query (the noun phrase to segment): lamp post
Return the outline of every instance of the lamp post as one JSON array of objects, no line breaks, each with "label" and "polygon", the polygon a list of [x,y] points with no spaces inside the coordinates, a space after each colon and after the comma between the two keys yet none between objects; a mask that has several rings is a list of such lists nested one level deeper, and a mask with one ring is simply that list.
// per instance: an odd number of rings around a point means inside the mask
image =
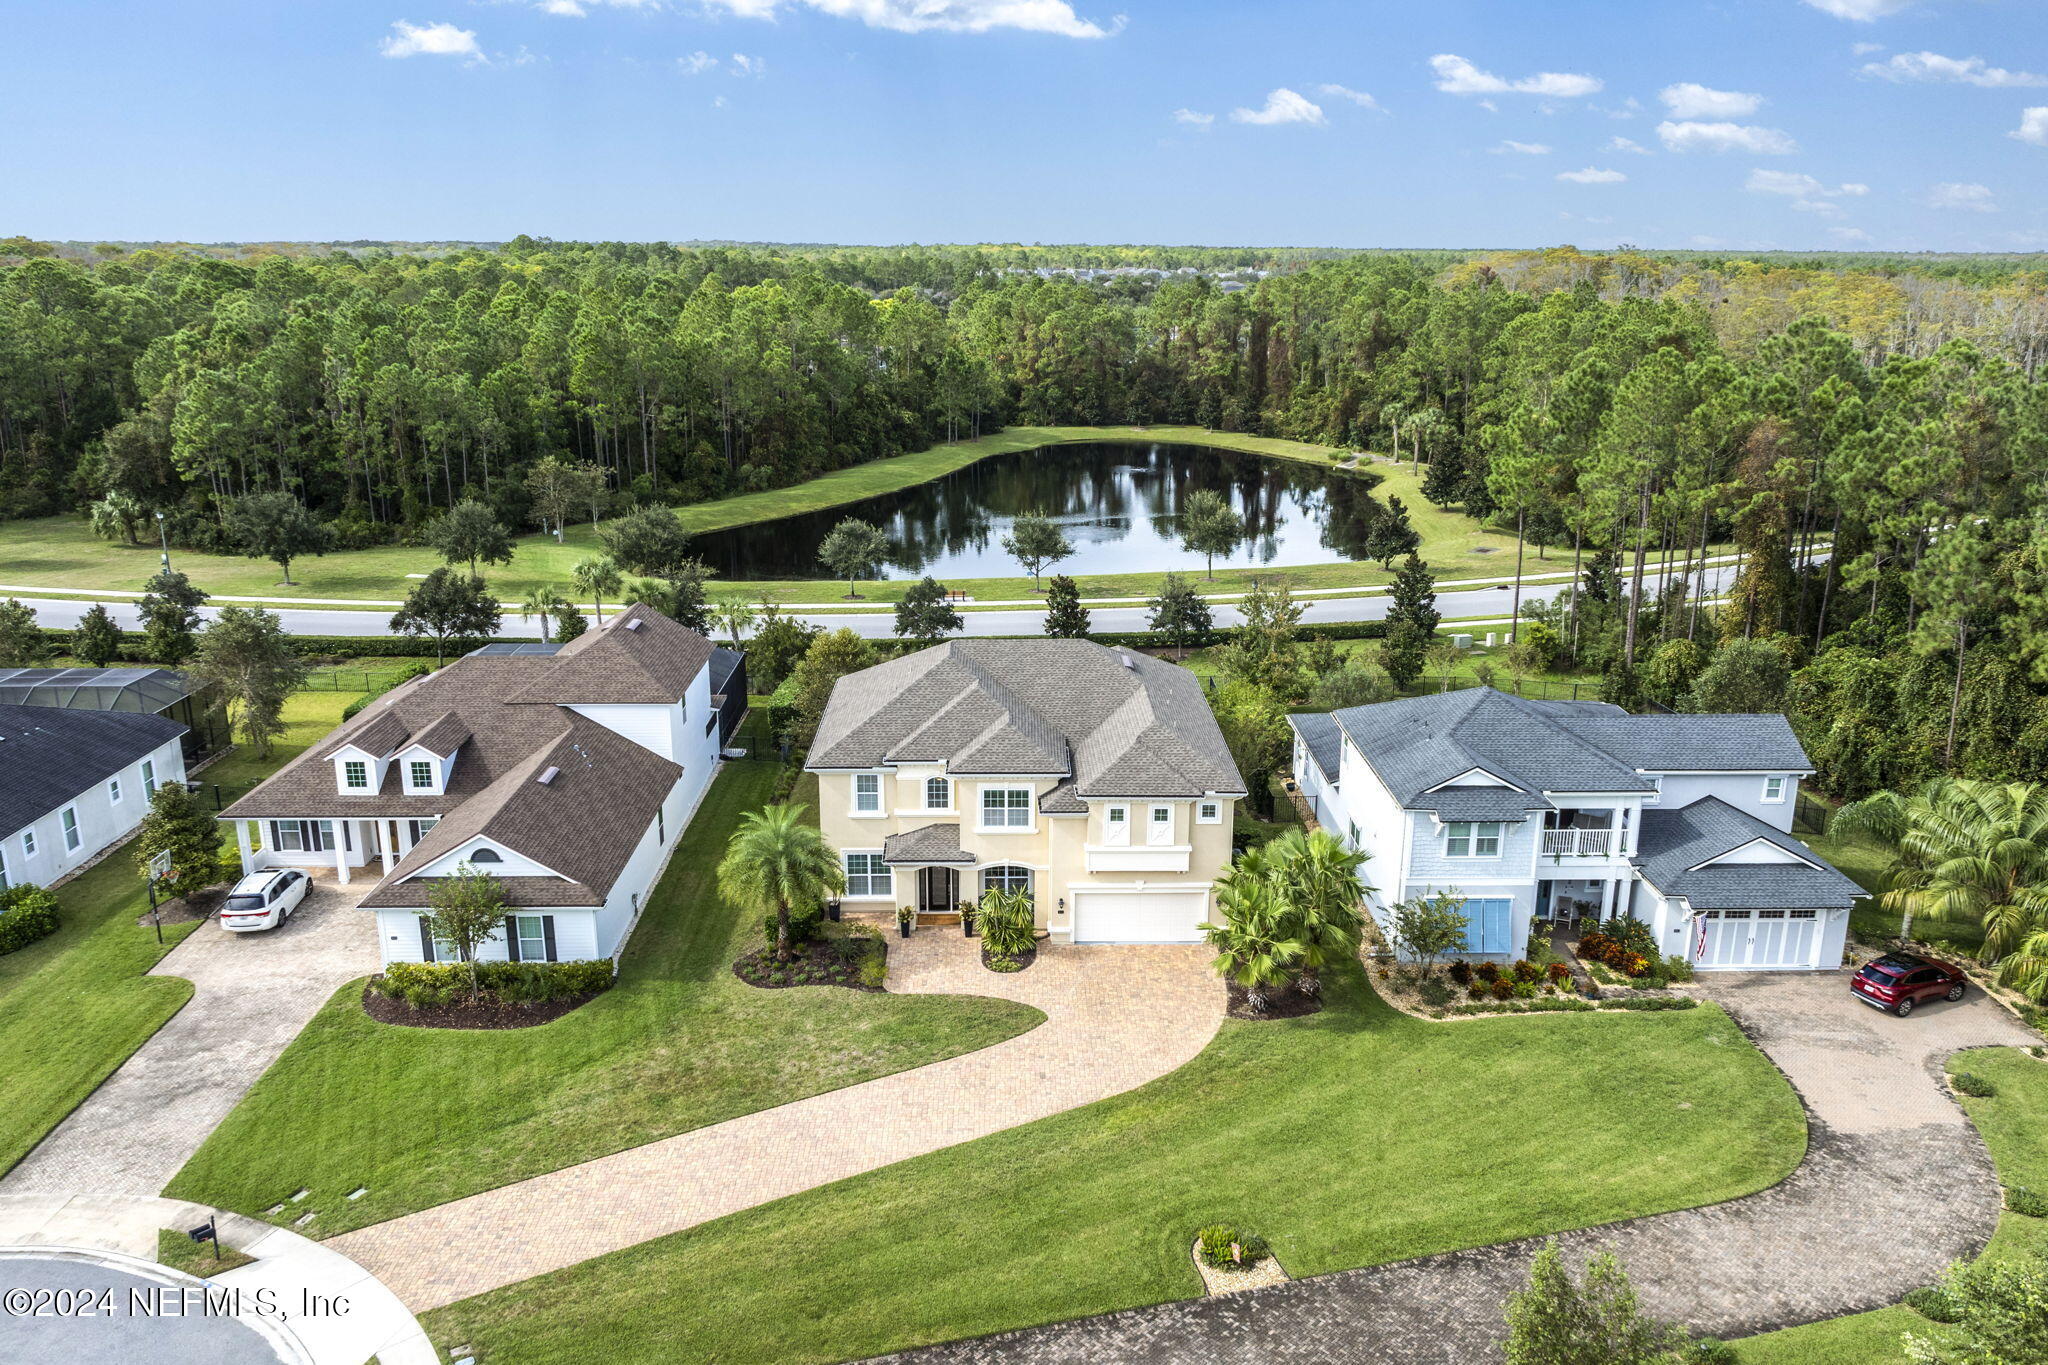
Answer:
[{"label": "lamp post", "polygon": [[168,552],[167,530],[164,513],[158,509],[154,514],[159,528],[161,553],[160,560],[162,569],[167,573],[170,568],[170,562]]}]

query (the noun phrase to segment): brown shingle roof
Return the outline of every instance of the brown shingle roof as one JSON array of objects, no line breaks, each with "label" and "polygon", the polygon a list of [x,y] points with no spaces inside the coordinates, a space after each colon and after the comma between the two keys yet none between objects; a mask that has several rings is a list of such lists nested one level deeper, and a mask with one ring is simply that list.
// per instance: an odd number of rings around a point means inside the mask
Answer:
[{"label": "brown shingle roof", "polygon": [[[505,877],[497,879],[507,906],[517,908],[594,908],[603,904],[605,899],[579,884],[548,877]],[[403,881],[386,881],[363,899],[362,904],[370,908],[425,908],[431,904],[431,892],[444,878],[413,878]]]},{"label": "brown shingle roof", "polygon": [[683,697],[690,683],[711,659],[712,642],[644,604],[636,604],[568,643],[553,658],[554,668],[515,701],[520,703],[579,704],[672,704]]},{"label": "brown shingle roof", "polygon": [[416,745],[444,758],[454,753],[471,735],[471,728],[453,711],[445,711],[423,730],[411,738],[410,745]]},{"label": "brown shingle roof", "polygon": [[367,723],[356,725],[337,735],[321,751],[321,758],[329,759],[343,748],[352,746],[379,758],[390,755],[402,746],[411,733],[411,728],[398,712],[382,708],[365,708],[374,711]]}]

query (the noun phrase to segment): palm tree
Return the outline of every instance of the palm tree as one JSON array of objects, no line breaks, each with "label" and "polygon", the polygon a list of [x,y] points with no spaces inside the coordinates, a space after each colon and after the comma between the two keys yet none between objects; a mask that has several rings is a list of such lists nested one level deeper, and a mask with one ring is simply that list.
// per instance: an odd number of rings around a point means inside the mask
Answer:
[{"label": "palm tree", "polygon": [[1270,842],[1263,850],[1286,917],[1286,935],[1303,945],[1296,989],[1309,997],[1321,994],[1320,971],[1330,963],[1356,956],[1365,921],[1359,909],[1361,895],[1373,889],[1364,885],[1359,874],[1371,855],[1350,849],[1326,831],[1305,832],[1297,827]]},{"label": "palm tree", "polygon": [[754,625],[758,618],[758,613],[752,605],[737,599],[717,603],[711,610],[711,619],[719,627],[729,632],[735,651],[741,647],[741,633]]},{"label": "palm tree", "polygon": [[844,888],[844,873],[839,858],[815,826],[805,823],[803,804],[774,804],[744,815],[717,870],[720,890],[727,900],[753,913],[775,914],[777,926],[775,953],[777,961],[787,962],[791,957],[790,916],[793,905],[817,903]]},{"label": "palm tree", "polygon": [[559,595],[551,584],[542,584],[529,591],[521,605],[521,614],[523,619],[538,617],[540,621],[541,637],[544,642],[551,638],[550,620],[568,605]]},{"label": "palm tree", "polygon": [[1247,1006],[1256,1014],[1263,1014],[1269,1006],[1271,988],[1284,982],[1304,951],[1301,943],[1286,935],[1286,914],[1271,880],[1261,877],[1225,878],[1217,897],[1225,922],[1201,925],[1204,935],[1219,954],[1212,965],[1217,972],[1245,989]]},{"label": "palm tree", "polygon": [[595,623],[602,624],[602,599],[606,596],[614,595],[620,590],[623,576],[616,562],[608,556],[598,556],[578,563],[571,572],[579,591],[588,593],[592,598]]},{"label": "palm tree", "polygon": [[1896,847],[1879,904],[1902,915],[1901,937],[1908,939],[1915,914],[1938,923],[1975,922],[1985,930],[1981,960],[1989,964],[2012,952],[2028,959],[2005,970],[2048,984],[2048,909],[2048,785],[1938,778],[1910,796],[1886,791],[1841,809],[1834,819],[1836,831],[1868,833]]}]

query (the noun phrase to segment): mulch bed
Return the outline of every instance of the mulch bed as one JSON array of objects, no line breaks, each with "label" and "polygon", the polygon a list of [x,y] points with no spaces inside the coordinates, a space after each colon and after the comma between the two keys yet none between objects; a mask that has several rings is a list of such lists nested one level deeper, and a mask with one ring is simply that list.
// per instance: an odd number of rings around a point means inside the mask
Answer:
[{"label": "mulch bed", "polygon": [[1320,997],[1303,995],[1290,987],[1273,988],[1267,992],[1267,1010],[1263,1013],[1254,1013],[1248,1006],[1244,989],[1235,983],[1228,983],[1228,1016],[1233,1019],[1258,1022],[1306,1017],[1321,1012],[1323,1005]]},{"label": "mulch bed", "polygon": [[[164,926],[199,921],[211,917],[224,901],[228,892],[226,885],[200,891],[179,900],[163,902],[159,908],[158,919]],[[138,926],[149,927],[156,921],[146,909],[135,921]]]},{"label": "mulch bed", "polygon": [[[1026,970],[1035,962],[1038,949],[1034,946],[1010,959],[1018,964],[1007,973],[1012,974]],[[982,965],[992,971],[999,970],[990,964],[992,955],[985,943],[981,947],[980,953]]]},{"label": "mulch bed", "polygon": [[579,994],[533,1004],[503,1003],[487,992],[476,1005],[463,1000],[445,1005],[414,1008],[402,1000],[385,996],[366,986],[361,1003],[367,1015],[380,1023],[412,1027],[495,1030],[525,1028],[547,1023],[566,1015],[602,993]]},{"label": "mulch bed", "polygon": [[789,963],[777,962],[773,947],[765,947],[742,956],[733,962],[732,972],[747,984],[767,990],[802,986],[836,986],[879,994],[885,987],[863,984],[860,965],[872,955],[886,956],[886,944],[880,939],[851,937],[818,939],[794,946]]}]

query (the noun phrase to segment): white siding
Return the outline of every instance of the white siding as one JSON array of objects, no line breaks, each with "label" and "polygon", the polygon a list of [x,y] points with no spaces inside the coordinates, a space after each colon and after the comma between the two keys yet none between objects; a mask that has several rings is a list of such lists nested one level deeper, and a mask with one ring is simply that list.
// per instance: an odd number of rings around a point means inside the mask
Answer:
[{"label": "white siding", "polygon": [[[676,742],[689,708],[687,701],[674,705],[575,705],[565,708],[584,716],[648,749],[672,759],[677,759]],[[699,684],[693,682],[691,692],[698,690]],[[696,713],[701,720],[704,711],[700,708]],[[700,670],[699,680],[705,676]]]},{"label": "white siding", "polygon": [[1662,797],[1652,809],[1678,809],[1702,798],[1712,796],[1784,832],[1791,832],[1799,778],[1785,773],[1784,801],[1766,804],[1762,798],[1767,774],[1728,774],[1674,773],[1663,775],[1661,783]]},{"label": "white siding", "polygon": [[[141,781],[142,759],[97,781],[73,798],[0,839],[0,854],[9,884],[27,883],[48,886],[81,867],[104,850],[130,836],[148,811],[150,794]],[[186,780],[180,740],[172,739],[146,756],[153,766],[155,783]],[[62,826],[62,813],[67,807],[75,810],[79,843],[77,849],[66,848]],[[32,856],[25,854],[22,835],[33,831],[36,853]],[[113,802],[107,782],[119,778],[122,801]]]}]

